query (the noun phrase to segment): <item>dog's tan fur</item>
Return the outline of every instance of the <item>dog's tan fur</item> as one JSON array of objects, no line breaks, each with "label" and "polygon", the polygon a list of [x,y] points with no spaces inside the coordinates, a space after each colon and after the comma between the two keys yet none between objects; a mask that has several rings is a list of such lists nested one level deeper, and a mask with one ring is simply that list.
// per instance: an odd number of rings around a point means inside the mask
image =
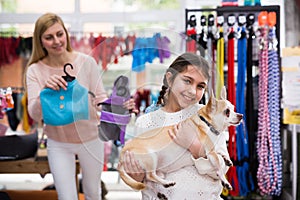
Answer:
[{"label": "dog's tan fur", "polygon": [[[174,186],[177,183],[166,180],[155,173],[158,171],[163,171],[166,166],[168,170],[177,170],[172,168],[173,165],[178,167],[178,165],[174,165],[174,163],[182,153],[184,149],[173,141],[168,134],[168,130],[174,128],[173,126],[166,126],[168,127],[157,128],[141,134],[126,144],[123,148],[120,155],[120,163],[118,167],[118,170],[123,181],[128,185],[134,189],[139,190],[145,189],[146,185],[133,179],[125,172],[122,159],[125,152],[130,151],[134,153],[135,159],[137,159],[145,171],[146,179],[149,180],[160,183],[166,187]],[[197,137],[200,141],[205,151],[206,156],[211,163],[217,170],[217,174],[225,188],[232,189],[230,184],[225,177],[225,173],[221,170],[221,166],[216,152],[215,151],[214,144],[210,139],[208,135],[209,128],[207,124],[198,117],[201,116],[205,118],[214,128],[220,132],[226,130],[228,126],[235,126],[239,124],[242,119],[242,114],[236,113],[234,111],[234,107],[226,98],[226,89],[224,86],[221,93],[221,100],[216,100],[212,93],[209,102],[198,111],[198,113],[187,119],[182,124],[184,129],[184,124],[190,119],[197,128],[198,126],[198,133]],[[232,163],[230,159],[224,155],[222,155],[227,166],[232,166]],[[183,160],[179,160],[181,167],[192,164],[191,162]]]}]

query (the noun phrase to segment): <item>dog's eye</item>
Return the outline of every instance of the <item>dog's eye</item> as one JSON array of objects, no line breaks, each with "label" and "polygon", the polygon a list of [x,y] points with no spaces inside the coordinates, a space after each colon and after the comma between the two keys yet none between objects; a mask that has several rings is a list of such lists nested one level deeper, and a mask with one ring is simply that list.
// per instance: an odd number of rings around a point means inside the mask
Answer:
[{"label": "dog's eye", "polygon": [[230,109],[227,109],[224,111],[226,116],[229,117],[230,113]]}]

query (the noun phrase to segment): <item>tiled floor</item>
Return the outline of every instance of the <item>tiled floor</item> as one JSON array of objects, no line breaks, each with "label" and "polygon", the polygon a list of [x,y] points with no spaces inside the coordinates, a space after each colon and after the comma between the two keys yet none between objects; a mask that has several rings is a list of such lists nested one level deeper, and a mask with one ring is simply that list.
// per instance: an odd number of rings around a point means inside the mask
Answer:
[{"label": "tiled floor", "polygon": [[[41,190],[48,185],[53,183],[53,179],[51,174],[47,174],[43,179],[39,174],[0,174],[0,189],[25,190]],[[105,183],[108,190],[107,200],[138,200],[142,198],[140,192],[136,192],[131,189],[120,180],[117,172],[102,172],[102,179]]]}]

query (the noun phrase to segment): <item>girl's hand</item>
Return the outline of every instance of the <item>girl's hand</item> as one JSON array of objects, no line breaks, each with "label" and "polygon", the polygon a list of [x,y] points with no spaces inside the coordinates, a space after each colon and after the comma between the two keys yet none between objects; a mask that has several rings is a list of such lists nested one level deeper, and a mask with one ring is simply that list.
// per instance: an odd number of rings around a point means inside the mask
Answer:
[{"label": "girl's hand", "polygon": [[169,135],[175,143],[189,150],[195,159],[196,159],[200,157],[205,157],[205,152],[202,145],[199,140],[198,137],[198,128],[194,123],[189,120],[181,122],[177,125],[175,125],[173,129],[169,129],[168,131]]},{"label": "girl's hand", "polygon": [[62,78],[63,77],[55,74],[51,76],[50,76],[48,80],[47,79],[46,83],[45,87],[47,88],[50,88],[54,90],[59,90],[60,88],[64,88],[62,89],[67,90],[67,82]]},{"label": "girl's hand", "polygon": [[139,112],[136,108],[135,106],[135,102],[133,98],[130,98],[128,101],[124,102],[123,106],[127,109],[134,113],[138,113]]},{"label": "girl's hand", "polygon": [[129,176],[130,176],[137,181],[141,182],[143,181],[145,177],[145,173],[144,171],[137,160],[136,161],[132,152],[127,151],[124,155],[123,166],[124,164],[124,169]]}]

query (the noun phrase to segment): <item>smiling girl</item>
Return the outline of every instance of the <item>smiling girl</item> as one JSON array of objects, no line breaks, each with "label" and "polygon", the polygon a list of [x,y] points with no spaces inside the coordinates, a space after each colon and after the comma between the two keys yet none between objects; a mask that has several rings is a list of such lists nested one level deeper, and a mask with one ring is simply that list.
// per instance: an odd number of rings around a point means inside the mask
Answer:
[{"label": "smiling girl", "polygon": [[[136,129],[137,133],[142,133],[149,130],[165,126],[176,125],[195,114],[202,105],[198,103],[202,99],[210,77],[210,68],[208,62],[203,58],[195,54],[189,53],[184,53],[176,58],[167,70],[164,76],[162,88],[157,104],[160,108],[157,110],[143,115],[138,118],[136,122]],[[159,183],[147,181],[147,189],[142,192],[143,200],[150,200],[165,199],[173,200],[177,199],[196,200],[217,200],[222,199],[220,196],[223,187],[217,177],[216,170],[205,156],[201,150],[201,145],[198,140],[190,140],[196,133],[192,127],[186,127],[183,131],[179,125],[175,139],[172,137],[176,143],[188,149],[180,159],[183,163],[185,159],[192,159],[194,164],[190,166],[183,167],[176,171],[172,171],[161,175],[167,180],[171,180],[177,183],[173,187],[165,188]],[[141,166],[135,158],[132,152],[126,152],[125,155],[124,165],[125,171],[131,175],[136,181],[145,181],[145,174]],[[226,144],[226,138],[221,134],[220,140],[215,142],[218,155],[223,171],[228,170],[221,155],[228,155]],[[175,162],[169,165],[175,164]]]}]

